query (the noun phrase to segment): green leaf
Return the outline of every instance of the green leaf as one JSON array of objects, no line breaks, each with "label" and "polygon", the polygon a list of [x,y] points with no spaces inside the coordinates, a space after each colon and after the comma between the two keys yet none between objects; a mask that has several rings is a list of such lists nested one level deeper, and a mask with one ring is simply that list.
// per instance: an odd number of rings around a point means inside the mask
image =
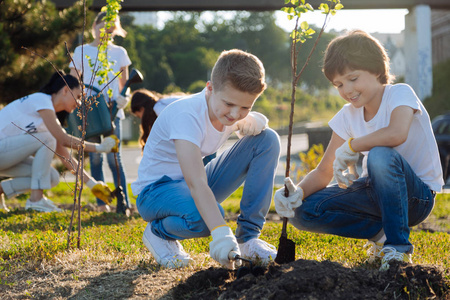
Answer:
[{"label": "green leaf", "polygon": [[306,31],[306,34],[310,35],[310,36],[314,34],[315,34],[316,31],[314,29],[310,28]]},{"label": "green leaf", "polygon": [[339,3],[337,4],[336,5],[334,9],[336,10],[339,10],[345,7],[340,3]]},{"label": "green leaf", "polygon": [[319,9],[323,11],[323,13],[328,13],[329,11],[329,6],[325,3],[321,3],[319,7]]},{"label": "green leaf", "polygon": [[303,30],[307,30],[309,27],[309,25],[307,21],[303,21],[300,25],[300,28]]}]

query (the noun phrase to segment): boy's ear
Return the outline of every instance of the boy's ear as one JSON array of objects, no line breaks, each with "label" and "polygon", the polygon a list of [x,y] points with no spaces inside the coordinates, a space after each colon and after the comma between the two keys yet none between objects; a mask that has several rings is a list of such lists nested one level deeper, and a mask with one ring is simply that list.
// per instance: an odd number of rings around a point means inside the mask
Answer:
[{"label": "boy's ear", "polygon": [[211,92],[213,89],[211,81],[208,81],[206,84],[206,86],[207,90]]}]

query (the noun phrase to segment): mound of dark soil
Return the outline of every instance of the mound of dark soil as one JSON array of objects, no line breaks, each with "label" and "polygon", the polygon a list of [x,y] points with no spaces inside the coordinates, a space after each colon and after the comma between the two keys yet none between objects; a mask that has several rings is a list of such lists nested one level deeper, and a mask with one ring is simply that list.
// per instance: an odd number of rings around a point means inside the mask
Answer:
[{"label": "mound of dark soil", "polygon": [[267,267],[263,275],[257,276],[249,274],[237,279],[236,272],[218,268],[210,268],[197,273],[170,291],[171,295],[174,299],[304,299],[311,300],[320,299],[450,299],[450,289],[448,281],[444,278],[442,270],[433,266],[419,265],[407,265],[403,263],[393,262],[389,271],[381,272],[377,270],[360,267],[356,268],[347,268],[337,263],[328,261],[298,260],[288,264],[280,265],[273,263]]}]

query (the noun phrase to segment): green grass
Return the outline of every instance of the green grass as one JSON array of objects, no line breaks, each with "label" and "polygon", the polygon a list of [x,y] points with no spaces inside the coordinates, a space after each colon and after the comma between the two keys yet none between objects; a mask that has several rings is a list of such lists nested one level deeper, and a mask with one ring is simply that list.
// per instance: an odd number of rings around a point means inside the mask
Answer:
[{"label": "green grass", "polygon": [[[0,211],[0,284],[13,284],[8,281],[8,276],[15,273],[28,264],[55,260],[70,253],[67,249],[67,234],[70,224],[71,211],[67,211],[60,213],[41,213],[26,211],[16,208],[10,212]],[[102,259],[107,254],[114,259],[115,264],[130,264],[145,267],[147,263],[141,259],[147,252],[141,241],[142,233],[146,225],[140,216],[136,214],[129,218],[113,213],[103,213],[83,211],[81,215],[82,232],[81,239],[81,247],[87,257]],[[321,261],[330,260],[352,267],[364,265],[366,257],[363,240],[351,239],[323,234],[316,234],[297,230],[289,225],[288,230],[288,237],[296,243],[296,257]],[[426,264],[434,264],[442,266],[444,270],[450,270],[450,259],[448,253],[450,246],[450,237],[448,233],[442,232],[431,233],[414,229],[411,233],[411,242],[416,246],[413,259],[415,263]],[[208,254],[210,237],[181,241],[185,248],[190,254]],[[65,183],[61,183],[48,193],[54,202],[68,204],[73,202],[70,190]],[[447,217],[450,213],[450,195],[439,193],[433,214],[438,220]],[[261,238],[272,244],[277,245],[281,230],[281,223],[268,222],[264,228]],[[239,211],[239,200],[243,189],[240,189],[222,204],[226,211],[235,213]],[[94,203],[95,201],[88,188],[83,193],[84,203]],[[27,196],[16,198],[15,203],[23,207]],[[76,223],[72,228],[74,232],[71,250],[76,244]],[[234,231],[236,222],[228,222]],[[270,211],[275,212],[273,204]],[[448,271],[445,276],[450,279]]]}]

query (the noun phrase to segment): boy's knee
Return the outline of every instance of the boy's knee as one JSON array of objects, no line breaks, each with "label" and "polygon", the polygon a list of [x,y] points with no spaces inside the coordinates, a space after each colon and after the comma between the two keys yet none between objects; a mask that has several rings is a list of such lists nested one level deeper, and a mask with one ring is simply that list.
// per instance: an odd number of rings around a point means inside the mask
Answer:
[{"label": "boy's knee", "polygon": [[210,232],[206,224],[200,214],[201,213],[194,213],[190,215],[188,219],[186,219],[187,225],[190,232],[195,233],[197,237],[202,237],[211,235],[210,234]]},{"label": "boy's knee", "polygon": [[277,132],[274,130],[270,128],[266,128],[266,129],[259,134],[259,135],[255,136],[255,138],[261,139],[264,146],[265,147],[272,150],[276,152],[280,152],[281,146],[280,138]]},{"label": "boy's knee", "polygon": [[393,148],[389,147],[374,147],[369,151],[367,163],[367,167],[369,172],[373,173],[378,171],[381,172],[389,166],[392,161],[394,156],[395,156],[396,152]]}]

